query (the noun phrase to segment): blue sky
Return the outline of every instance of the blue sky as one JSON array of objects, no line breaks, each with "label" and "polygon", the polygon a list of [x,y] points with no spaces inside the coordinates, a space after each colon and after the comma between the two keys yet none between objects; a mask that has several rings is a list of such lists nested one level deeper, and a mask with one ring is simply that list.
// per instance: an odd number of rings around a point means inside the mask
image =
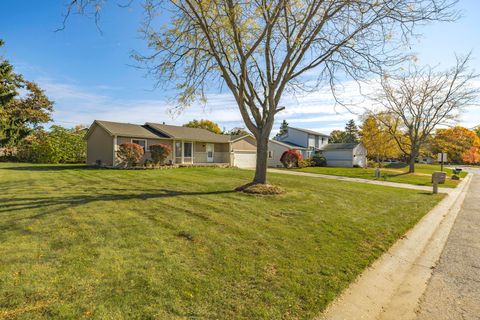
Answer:
[{"label": "blue sky", "polygon": [[[152,79],[146,78],[143,71],[131,66],[134,62],[130,57],[131,50],[145,51],[145,44],[137,32],[141,19],[141,8],[134,6],[128,9],[119,8],[111,0],[101,15],[100,33],[92,19],[76,15],[72,15],[64,31],[54,32],[61,24],[64,10],[63,1],[53,0],[34,1],[30,0],[1,0],[0,37],[7,43],[0,51],[0,55],[5,56],[27,79],[37,81],[55,103],[54,121],[61,125],[89,124],[95,119],[140,123],[152,121],[181,124],[195,118],[206,118],[214,120],[227,129],[243,125],[235,104],[228,91],[210,94],[207,106],[194,105],[179,115],[173,116],[168,112],[171,108],[167,99],[172,93],[154,89]],[[439,65],[445,69],[454,63],[454,53],[463,54],[473,50],[472,67],[480,73],[480,2],[476,0],[460,0],[458,7],[464,16],[456,23],[439,23],[416,30],[424,36],[412,42],[412,50],[418,54],[420,64]],[[307,96],[285,98],[286,111],[278,115],[277,122],[286,119],[291,125],[327,132],[344,126],[346,120],[357,117],[339,108],[335,108],[328,90],[320,90]],[[471,107],[462,115],[461,124],[470,127],[480,124],[480,111],[478,107]]]}]

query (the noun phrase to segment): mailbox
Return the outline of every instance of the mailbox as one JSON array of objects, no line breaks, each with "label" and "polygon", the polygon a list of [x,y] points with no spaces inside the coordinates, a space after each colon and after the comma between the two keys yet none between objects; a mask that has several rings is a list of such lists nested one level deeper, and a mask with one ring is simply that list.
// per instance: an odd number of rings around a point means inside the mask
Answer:
[{"label": "mailbox", "polygon": [[444,172],[434,172],[432,175],[432,184],[444,184],[446,179],[446,173]]}]

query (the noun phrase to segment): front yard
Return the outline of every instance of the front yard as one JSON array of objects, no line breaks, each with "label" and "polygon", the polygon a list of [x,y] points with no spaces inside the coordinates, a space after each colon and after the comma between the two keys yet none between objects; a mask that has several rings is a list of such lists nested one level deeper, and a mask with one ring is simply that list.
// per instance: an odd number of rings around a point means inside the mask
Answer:
[{"label": "front yard", "polygon": [[270,175],[270,182],[286,188],[287,194],[279,196],[255,196],[234,192],[233,188],[249,181],[254,172],[246,170],[210,168],[196,168],[149,171],[96,170],[78,166],[50,166],[2,163],[0,170],[0,318],[33,319],[69,318],[122,319],[308,319],[314,317],[360,273],[443,197],[410,190],[347,182],[281,175]]},{"label": "front yard", "polygon": [[[297,171],[321,174],[332,175],[383,181],[402,183],[425,186],[431,186],[431,174],[435,171],[440,171],[440,166],[438,165],[416,164],[416,172],[412,174],[408,173],[408,167],[398,168],[381,168],[381,178],[375,178],[375,169],[371,168],[348,168],[326,167],[312,167],[288,169]],[[444,167],[444,171],[448,174],[445,184],[439,186],[453,188],[457,186],[460,181],[451,179],[452,174],[452,170]],[[467,172],[461,172],[460,177],[464,177]]]}]

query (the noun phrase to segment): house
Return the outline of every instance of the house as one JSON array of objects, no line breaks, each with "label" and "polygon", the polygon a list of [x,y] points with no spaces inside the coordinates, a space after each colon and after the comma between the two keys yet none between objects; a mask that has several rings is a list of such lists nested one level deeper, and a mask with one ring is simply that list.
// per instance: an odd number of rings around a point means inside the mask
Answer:
[{"label": "house", "polygon": [[273,138],[277,141],[282,142],[289,145],[294,149],[299,150],[304,158],[310,158],[314,151],[321,149],[322,146],[328,144],[329,135],[306,129],[296,128],[288,126],[286,133],[280,136]]},{"label": "house", "polygon": [[282,154],[290,149],[294,149],[299,151],[304,158],[306,153],[311,151],[306,148],[295,145],[281,141],[275,140],[270,140],[268,144],[268,148],[267,165],[269,167],[283,167],[283,165],[280,161]]},{"label": "house", "polygon": [[280,158],[284,151],[291,149],[297,150],[301,153],[303,158],[310,158],[316,152],[321,152],[327,161],[327,166],[338,167],[352,167],[356,166],[363,167],[367,166],[366,149],[361,143],[338,143],[332,144],[328,143],[329,135],[306,129],[288,127],[286,133],[280,136],[275,138],[269,142],[269,166],[277,167],[282,165],[280,162]]},{"label": "house", "polygon": [[115,153],[122,143],[136,143],[143,147],[145,152],[141,163],[150,158],[149,146],[160,143],[170,145],[173,151],[166,161],[173,164],[226,164],[241,167],[250,167],[255,166],[256,156],[256,141],[251,135],[235,136],[216,134],[205,129],[168,125],[148,122],[143,125],[95,120],[90,127],[86,135],[87,145],[87,164],[114,167],[120,163]]},{"label": "house", "polygon": [[362,143],[335,143],[333,144],[328,144],[323,146],[320,149],[327,162],[327,166],[338,167],[367,167],[367,151],[365,147]]}]

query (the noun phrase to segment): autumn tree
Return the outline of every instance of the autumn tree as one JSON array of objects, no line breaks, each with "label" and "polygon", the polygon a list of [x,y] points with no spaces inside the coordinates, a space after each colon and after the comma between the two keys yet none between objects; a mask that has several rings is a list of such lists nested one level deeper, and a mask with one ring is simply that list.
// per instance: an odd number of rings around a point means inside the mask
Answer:
[{"label": "autumn tree", "polygon": [[480,138],[480,125],[478,126],[477,126],[473,129],[477,136]]},{"label": "autumn tree", "polygon": [[365,118],[361,127],[360,136],[360,140],[366,148],[368,157],[375,160],[380,168],[383,162],[387,158],[394,158],[398,156],[399,152],[398,147],[394,139],[383,124],[383,123],[376,119],[381,116],[386,117],[389,115],[367,115]]},{"label": "autumn tree", "polygon": [[379,104],[382,111],[390,116],[388,121],[384,121],[381,117],[377,119],[385,125],[401,151],[407,159],[410,173],[415,171],[415,161],[427,139],[437,126],[454,124],[464,107],[475,101],[479,90],[472,85],[472,80],[478,76],[470,71],[467,66],[469,59],[469,55],[464,58],[457,58],[457,62],[454,67],[445,71],[438,71],[434,68],[413,66],[404,73],[394,77],[382,77],[381,82],[381,90],[373,99]]},{"label": "autumn tree", "polygon": [[480,162],[480,137],[476,136],[474,142],[473,142],[471,147],[462,154],[462,160],[464,163],[471,164],[479,164]]},{"label": "autumn tree", "polygon": [[344,143],[346,140],[346,135],[345,131],[339,130],[334,130],[330,133],[329,142],[330,143]]},{"label": "autumn tree", "polygon": [[[326,83],[330,85],[336,97],[339,82],[347,79],[362,80],[374,73],[381,73],[384,67],[396,65],[407,58],[404,48],[418,25],[437,20],[452,20],[457,16],[452,7],[456,0],[387,0],[379,1],[319,0],[297,1],[280,0],[268,1],[206,0],[145,0],[143,6],[147,14],[142,29],[151,53],[139,54],[134,57],[144,63],[159,85],[172,86],[178,90],[179,106],[186,107],[196,100],[202,100],[216,88],[227,87],[233,96],[245,124],[257,140],[257,159],[253,183],[266,183],[268,140],[277,114],[284,109],[282,98],[285,94],[298,90],[312,89]],[[69,0],[66,18],[71,11],[87,12],[93,10],[95,17],[99,15],[106,0]],[[312,81],[312,71],[316,74],[318,82]]]},{"label": "autumn tree", "polygon": [[202,128],[217,134],[221,134],[222,132],[221,128],[218,125],[218,124],[210,120],[204,119],[200,119],[202,120],[193,120],[183,125],[184,127],[197,128]]},{"label": "autumn tree", "polygon": [[455,127],[437,129],[434,137],[432,143],[432,152],[435,154],[442,152],[447,153],[447,158],[449,162],[458,163],[462,162],[462,155],[472,147],[474,142],[476,138],[478,138],[475,132],[463,127],[459,126],[453,126]]},{"label": "autumn tree", "polygon": [[226,134],[234,136],[242,136],[251,134],[244,128],[240,127],[235,127],[230,130],[224,133]]},{"label": "autumn tree", "polygon": [[[24,80],[22,76],[14,72],[13,67],[8,61],[0,56],[0,146],[15,146],[32,131],[32,129],[40,124],[45,123],[51,120],[50,116],[53,109],[53,104],[36,83]],[[0,41],[0,47],[4,42]]]}]

